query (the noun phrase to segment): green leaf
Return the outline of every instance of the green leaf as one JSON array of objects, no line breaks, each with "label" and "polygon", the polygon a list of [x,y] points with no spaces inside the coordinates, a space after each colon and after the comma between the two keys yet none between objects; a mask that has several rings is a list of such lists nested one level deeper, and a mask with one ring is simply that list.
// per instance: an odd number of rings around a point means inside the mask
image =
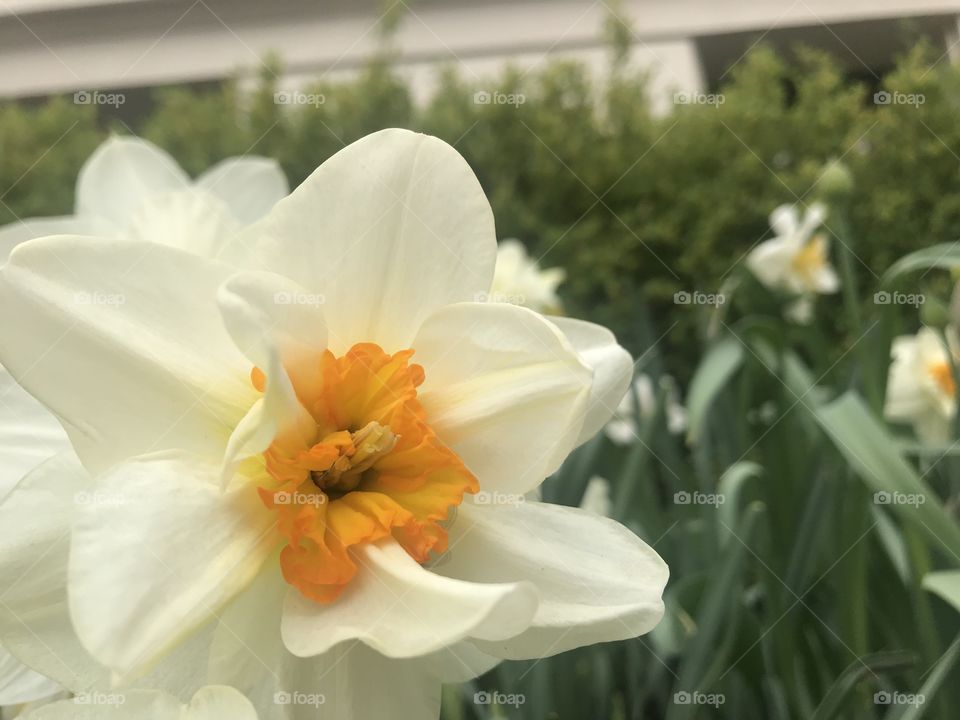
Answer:
[{"label": "green leaf", "polygon": [[946,548],[956,561],[960,556],[960,529],[944,509],[938,497],[907,462],[898,454],[896,443],[884,427],[874,418],[858,395],[850,392],[831,403],[816,410],[816,417],[837,448],[864,482],[874,491],[876,504],[886,504],[908,522],[914,523],[931,538],[933,548]]},{"label": "green leaf", "polygon": [[701,362],[691,382],[688,398],[688,420],[689,424],[688,441],[695,442],[698,438],[710,407],[717,396],[724,388],[742,364],[745,350],[739,340],[728,338],[719,342],[708,351]]},{"label": "green leaf", "polygon": [[933,593],[941,598],[951,605],[960,613],[960,570],[951,570],[949,571],[938,571],[929,573],[924,576],[922,584],[923,588]]},{"label": "green leaf", "polygon": [[904,256],[890,267],[884,275],[881,281],[883,285],[888,285],[902,275],[919,270],[937,268],[950,270],[960,265],[960,242],[945,243],[922,249]]},{"label": "green leaf", "polygon": [[927,708],[932,706],[931,700],[937,692],[952,669],[960,652],[960,636],[958,636],[933,667],[917,694],[923,697],[923,704],[903,704],[895,706],[886,716],[884,720],[917,720],[925,715]]},{"label": "green leaf", "polygon": [[828,720],[838,716],[838,712],[842,709],[846,700],[861,680],[880,671],[896,669],[908,667],[914,663],[910,653],[898,652],[877,652],[858,659],[850,664],[831,686],[821,702],[811,720]]}]

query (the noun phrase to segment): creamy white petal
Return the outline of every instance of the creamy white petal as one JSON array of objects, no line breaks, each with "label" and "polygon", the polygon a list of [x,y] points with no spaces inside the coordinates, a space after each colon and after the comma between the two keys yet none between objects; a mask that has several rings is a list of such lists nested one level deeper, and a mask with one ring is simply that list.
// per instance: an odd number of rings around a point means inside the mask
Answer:
[{"label": "creamy white petal", "polygon": [[289,193],[289,186],[285,175],[279,164],[275,160],[263,157],[251,156],[229,158],[220,162],[199,176],[195,182],[196,187],[211,193],[223,201],[234,215],[241,223],[249,224],[265,216],[272,207]]},{"label": "creamy white petal", "polygon": [[258,720],[258,715],[250,701],[233,688],[221,686],[208,686],[199,690],[187,705],[183,705],[173,696],[162,692],[143,690],[119,690],[103,691],[81,694],[76,697],[39,708],[25,715],[23,720],[102,720],[106,719],[127,720]]},{"label": "creamy white petal", "polygon": [[797,234],[805,240],[811,236],[817,228],[821,226],[827,217],[827,207],[821,203],[814,203],[807,207],[802,220],[797,230]]},{"label": "creamy white petal", "polygon": [[0,266],[4,263],[15,246],[28,240],[44,236],[68,234],[75,235],[101,235],[108,234],[112,227],[111,223],[94,218],[84,218],[72,216],[62,216],[60,217],[32,218],[16,221],[7,225],[0,227]]},{"label": "creamy white petal", "polygon": [[258,397],[249,380],[250,362],[239,352],[225,330],[215,301],[217,288],[233,271],[226,265],[161,246],[86,238],[57,237],[37,240],[19,247],[0,271],[0,359],[15,378],[63,421],[83,462],[92,469],[102,469],[131,456],[172,447],[220,457],[230,432]]},{"label": "creamy white petal", "polygon": [[772,211],[769,218],[770,227],[773,229],[777,236],[788,236],[794,234],[800,226],[800,218],[797,206],[786,204],[779,206]]},{"label": "creamy white petal", "polygon": [[91,654],[120,675],[133,675],[149,666],[195,630],[252,581],[277,542],[274,514],[263,506],[254,487],[245,483],[230,491],[220,492],[218,467],[182,453],[164,453],[143,457],[119,466],[95,481],[93,501],[80,508],[72,532],[69,569],[70,610],[78,636]]},{"label": "creamy white petal", "polygon": [[365,545],[358,555],[360,571],[336,602],[323,604],[307,599],[297,589],[291,589],[283,611],[282,632],[285,645],[296,656],[313,656],[325,653],[341,642],[358,639],[388,657],[404,658],[415,657],[439,650],[467,637],[496,640],[512,637],[528,627],[537,607],[537,594],[528,583],[478,584],[453,580],[433,573],[419,565],[394,541]]},{"label": "creamy white petal", "polygon": [[837,292],[840,287],[840,279],[833,267],[829,265],[824,265],[817,273],[814,279],[815,288],[818,293],[829,294]]},{"label": "creamy white petal", "polygon": [[747,256],[745,261],[748,268],[764,286],[774,289],[781,289],[789,276],[790,264],[797,250],[796,244],[788,238],[777,237],[766,241],[755,247]]},{"label": "creamy white petal", "polygon": [[358,341],[376,342],[389,352],[409,347],[417,328],[431,312],[449,303],[473,299],[489,290],[495,264],[496,244],[492,212],[477,179],[463,158],[450,146],[435,138],[402,130],[386,130],[365,137],[331,157],[288,197],[276,204],[262,225],[262,233],[252,253],[256,269],[271,270],[292,278],[311,291],[325,296],[330,346],[338,355]]},{"label": "creamy white petal", "polygon": [[146,199],[156,193],[184,188],[189,184],[189,178],[170,155],[151,143],[138,138],[113,136],[99,146],[83,165],[78,177],[76,196],[76,214],[80,216],[102,218],[122,227]]},{"label": "creamy white petal", "polygon": [[248,696],[258,709],[262,720],[313,720],[318,716],[335,720],[366,720],[383,717],[405,720],[436,720],[439,710],[439,691],[441,682],[463,682],[493,667],[499,661],[482,652],[465,640],[422,657],[396,660],[387,658],[358,641],[343,642],[323,655],[309,658],[296,657],[282,644],[280,630],[281,607],[290,587],[282,579],[278,563],[270,561],[248,589],[238,595],[221,613],[211,653],[209,682],[228,683]]},{"label": "creamy white petal", "polygon": [[213,258],[240,231],[241,225],[233,216],[224,202],[209,193],[193,189],[182,189],[154,194],[147,198],[133,214],[124,228],[123,237],[133,241],[158,243],[199,255]]},{"label": "creamy white petal", "polygon": [[0,706],[17,705],[53,696],[63,689],[59,684],[24,665],[15,657],[0,647]]},{"label": "creamy white petal", "polygon": [[265,451],[280,434],[297,441],[298,447],[311,446],[316,429],[315,421],[298,399],[291,377],[305,384],[296,386],[303,390],[319,381],[319,359],[326,346],[326,331],[323,314],[318,305],[299,302],[308,293],[285,277],[266,273],[245,273],[233,277],[221,287],[218,298],[225,326],[239,349],[252,363],[266,374],[266,385],[263,398],[257,401],[230,437],[224,459],[222,481],[228,483],[237,461]]},{"label": "creamy white petal", "polygon": [[588,482],[581,499],[580,508],[594,514],[608,517],[611,515],[612,507],[610,492],[610,483],[605,479],[598,476],[594,476]]},{"label": "creamy white petal", "polygon": [[66,583],[70,527],[78,503],[89,497],[89,477],[71,453],[62,453],[31,472],[10,492],[0,505],[0,586],[4,587],[0,609],[0,643],[23,662],[73,690],[83,690],[108,679],[105,671],[87,654],[74,635],[67,610]]},{"label": "creamy white petal", "polygon": [[505,641],[476,641],[477,646],[487,653],[512,660],[548,656],[588,644],[632,638],[651,630],[663,615],[662,593],[668,576],[667,566],[651,548],[618,522],[573,508],[530,502],[511,506],[485,507],[464,502],[451,531],[449,559],[436,570],[448,576],[476,582],[504,582],[528,580],[538,588],[542,600],[530,629]]},{"label": "creamy white petal", "polygon": [[[13,490],[0,506],[0,584],[4,589],[0,606],[0,641],[23,662],[53,678],[74,692],[111,688],[110,671],[94,660],[81,645],[70,618],[67,597],[69,541],[72,521],[78,507],[98,500],[110,500],[91,491],[89,477],[72,454],[63,454],[36,469]],[[140,683],[141,687],[161,689],[188,697],[204,682],[213,627],[206,629],[182,645]]]},{"label": "creamy white petal", "polygon": [[580,434],[578,443],[583,443],[595,435],[613,416],[628,390],[633,373],[633,360],[629,353],[618,344],[613,333],[603,326],[580,320],[562,317],[549,317],[551,321],[557,325],[576,350],[582,361],[593,370],[593,379],[583,427]]},{"label": "creamy white petal", "polygon": [[424,366],[426,379],[418,395],[439,438],[456,452],[480,481],[482,491],[525,494],[556,470],[578,441],[583,424],[593,375],[558,328],[533,311],[507,304],[463,303],[445,307],[426,320],[414,339],[415,361]]},{"label": "creamy white petal", "polygon": [[18,385],[4,368],[0,365],[0,499],[33,468],[54,455],[70,447],[67,435],[58,421],[50,412]]}]

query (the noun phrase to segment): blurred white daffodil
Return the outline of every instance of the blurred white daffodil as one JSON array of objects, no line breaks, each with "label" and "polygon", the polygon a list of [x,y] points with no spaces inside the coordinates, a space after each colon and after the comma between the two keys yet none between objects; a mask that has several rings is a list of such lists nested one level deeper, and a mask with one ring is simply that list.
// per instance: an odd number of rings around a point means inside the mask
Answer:
[{"label": "blurred white daffodil", "polygon": [[[490,290],[497,251],[491,209],[471,169],[451,147],[435,138],[393,129],[369,136],[337,153],[222,254],[244,268],[157,244],[74,237],[43,238],[20,246],[0,272],[0,358],[21,383],[64,422],[79,459],[63,453],[31,473],[0,503],[0,584],[9,585],[0,612],[0,638],[16,656],[75,691],[133,681],[186,697],[203,684],[229,684],[250,697],[262,718],[303,718],[299,706],[275,702],[276,692],[324,695],[325,718],[437,718],[440,684],[472,678],[504,658],[531,658],[648,632],[660,619],[667,568],[657,554],[621,524],[580,510],[524,500],[571,450],[602,428],[629,385],[631,360],[607,329],[585,322],[544,316],[509,304],[470,302]],[[73,301],[83,291],[123,296],[117,306]]]},{"label": "blurred white daffodil", "polygon": [[[613,417],[604,428],[607,435],[613,442],[622,445],[629,445],[637,439],[640,431],[638,420],[649,420],[656,414],[658,399],[652,378],[644,373],[639,373],[634,380],[631,392],[626,393],[618,405]],[[672,377],[663,375],[659,382],[665,393],[666,403],[664,410],[667,429],[672,434],[682,433],[687,427],[687,411],[680,401],[679,392]]]},{"label": "blurred white daffodil", "polygon": [[[0,264],[4,263],[13,248],[29,239],[47,235],[107,235],[131,241],[156,242],[213,257],[244,225],[260,218],[289,191],[286,178],[275,161],[260,157],[229,158],[192,181],[169,155],[149,142],[134,138],[112,137],[99,146],[82,167],[77,180],[75,214],[68,216],[21,220],[0,228]],[[69,447],[68,439],[56,417],[16,384],[0,364],[0,498],[31,469]],[[48,697],[59,689],[57,685],[22,667],[0,648],[0,706]],[[114,306],[123,301],[122,297],[92,291],[77,292],[74,302]],[[0,345],[11,341],[0,335]]]},{"label": "blurred white daffodil", "polygon": [[581,509],[585,510],[594,514],[607,517],[611,516],[612,506],[609,481],[604,478],[597,476],[593,476],[588,482],[583,494],[580,505]]},{"label": "blurred white daffodil", "polygon": [[538,312],[558,312],[563,308],[556,291],[558,286],[564,281],[566,273],[562,268],[542,269],[537,261],[530,257],[522,243],[514,239],[507,239],[499,243],[492,287],[488,295],[489,300],[496,302],[506,302],[527,307]]},{"label": "blurred white daffodil", "polygon": [[122,692],[118,691],[107,691],[92,693],[82,693],[72,698],[40,706],[17,716],[18,720],[258,720],[258,715],[251,702],[235,689],[223,686],[208,686],[198,690],[189,703],[181,703],[179,699],[169,694],[156,691],[139,690]]},{"label": "blurred white daffodil", "polygon": [[763,285],[773,290],[785,292],[799,297],[790,307],[788,314],[795,322],[808,323],[812,315],[812,297],[817,294],[835,293],[839,287],[839,279],[828,259],[828,237],[821,233],[815,234],[826,218],[826,208],[821,204],[815,203],[808,207],[801,220],[797,206],[783,205],[775,209],[770,217],[770,224],[776,236],[760,244],[750,252],[746,260],[747,266]]},{"label": "blurred white daffodil", "polygon": [[[939,334],[929,327],[923,327],[915,334],[895,338],[892,344],[892,361],[889,372],[884,413],[889,420],[911,424],[921,442],[933,445],[948,443],[952,435],[952,424],[956,410],[956,390],[951,359]],[[955,363],[960,355],[953,330],[948,330],[947,335]]]}]

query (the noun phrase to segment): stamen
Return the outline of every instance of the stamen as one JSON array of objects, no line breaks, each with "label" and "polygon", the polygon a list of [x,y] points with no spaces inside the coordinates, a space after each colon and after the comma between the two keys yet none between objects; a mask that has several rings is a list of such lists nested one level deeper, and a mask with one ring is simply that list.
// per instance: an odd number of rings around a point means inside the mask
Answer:
[{"label": "stamen", "polygon": [[391,452],[395,448],[400,436],[392,432],[390,428],[372,420],[361,429],[350,434],[350,443],[341,449],[341,455],[328,470],[320,471],[311,471],[311,479],[318,489],[346,492],[355,488],[359,482],[362,473],[374,465],[377,460]]}]

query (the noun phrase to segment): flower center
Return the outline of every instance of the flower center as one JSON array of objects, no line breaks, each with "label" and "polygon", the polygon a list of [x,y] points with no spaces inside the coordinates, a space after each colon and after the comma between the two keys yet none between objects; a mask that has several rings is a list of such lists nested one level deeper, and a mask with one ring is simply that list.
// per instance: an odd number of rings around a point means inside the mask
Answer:
[{"label": "flower center", "polygon": [[794,256],[791,262],[792,267],[797,274],[802,277],[807,284],[812,284],[816,276],[827,264],[827,246],[826,239],[820,234],[810,239]]},{"label": "flower center", "polygon": [[345,431],[340,431],[324,439],[322,443],[330,443],[339,448],[340,455],[327,470],[311,470],[310,475],[314,484],[329,495],[334,494],[340,495],[356,488],[360,481],[363,472],[370,468],[381,458],[394,449],[399,438],[389,427],[385,427],[373,419],[359,431],[352,433]]},{"label": "flower center", "polygon": [[[448,538],[443,525],[465,494],[478,492],[478,482],[458,457],[441,443],[427,422],[426,413],[417,398],[417,388],[425,380],[422,367],[408,362],[414,351],[406,350],[389,355],[375,344],[356,344],[341,358],[325,351],[315,368],[290,374],[298,399],[312,419],[312,429],[279,435],[264,453],[265,481],[258,490],[265,505],[278,513],[278,529],[287,541],[280,558],[284,578],[306,596],[323,603],[336,599],[357,572],[356,551],[365,544],[392,537],[418,562],[427,562],[433,554],[445,552]],[[262,391],[265,379],[258,369],[253,371],[253,384]]]},{"label": "flower center", "polygon": [[928,364],[928,372],[943,393],[952,398],[956,395],[956,388],[953,376],[953,372],[949,362],[944,361]]}]

